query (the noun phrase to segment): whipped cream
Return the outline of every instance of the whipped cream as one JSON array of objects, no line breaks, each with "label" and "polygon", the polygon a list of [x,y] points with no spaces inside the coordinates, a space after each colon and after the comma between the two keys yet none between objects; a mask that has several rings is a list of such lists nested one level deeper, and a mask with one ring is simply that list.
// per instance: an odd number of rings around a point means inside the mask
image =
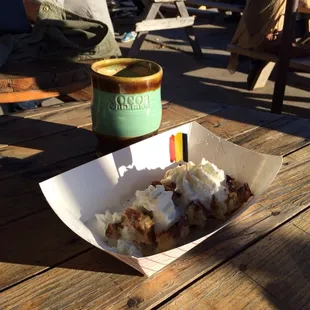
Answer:
[{"label": "whipped cream", "polygon": [[127,240],[125,240],[119,239],[117,243],[117,252],[120,254],[132,256],[138,257],[142,257],[143,256],[140,249],[132,242]]},{"label": "whipped cream", "polygon": [[161,232],[170,228],[173,223],[178,219],[179,215],[172,200],[173,191],[165,191],[164,186],[160,185],[155,186],[150,185],[145,191],[136,191],[136,200],[133,206],[138,209],[143,208],[153,213],[154,228],[156,233]]},{"label": "whipped cream", "polygon": [[96,214],[94,220],[91,224],[95,230],[99,235],[105,239],[106,239],[106,237],[105,233],[107,229],[109,224],[112,223],[110,224],[120,223],[122,219],[122,214],[120,213],[114,212],[116,213],[111,213],[108,209],[105,213],[101,214]]},{"label": "whipped cream", "polygon": [[203,158],[200,164],[196,165],[192,162],[184,163],[186,164],[174,168],[167,171],[161,183],[167,185],[174,183],[176,184],[176,191],[182,194],[185,205],[195,200],[199,200],[207,209],[211,209],[212,196],[214,195],[219,205],[226,206],[225,202],[228,196],[228,189],[226,186],[226,179],[225,172],[213,164]]}]

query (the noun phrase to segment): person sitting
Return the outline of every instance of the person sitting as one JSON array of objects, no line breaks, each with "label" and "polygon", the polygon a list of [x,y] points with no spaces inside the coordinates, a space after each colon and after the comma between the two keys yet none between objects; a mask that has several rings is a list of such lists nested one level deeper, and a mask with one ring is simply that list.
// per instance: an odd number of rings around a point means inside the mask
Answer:
[{"label": "person sitting", "polygon": [[[46,59],[50,60],[57,59],[77,61],[115,57],[120,57],[121,53],[117,43],[114,37],[114,31],[107,5],[105,0],[9,0],[0,12],[0,67],[7,66],[18,63],[35,61],[39,59]],[[37,106],[38,102],[31,101],[18,104],[18,106],[28,108]]]},{"label": "person sitting", "polygon": [[[279,51],[280,41],[282,33],[284,21],[284,17],[286,5],[286,0],[249,0],[246,5],[243,15],[239,23],[236,31],[231,42],[234,45],[241,48],[248,49],[259,52],[278,53]],[[306,45],[300,45],[293,42],[290,54],[291,57],[301,57],[310,56],[310,47]],[[231,73],[235,71],[238,63],[235,57],[232,56],[228,68]],[[310,0],[300,0],[298,5],[310,7]]]},{"label": "person sitting", "polygon": [[114,30],[113,26],[108,9],[106,0],[51,0],[23,0],[23,2],[28,19],[33,23],[35,23],[41,6],[49,2],[57,6],[61,10],[65,10],[87,19],[99,21],[107,25],[111,33],[114,35]]}]

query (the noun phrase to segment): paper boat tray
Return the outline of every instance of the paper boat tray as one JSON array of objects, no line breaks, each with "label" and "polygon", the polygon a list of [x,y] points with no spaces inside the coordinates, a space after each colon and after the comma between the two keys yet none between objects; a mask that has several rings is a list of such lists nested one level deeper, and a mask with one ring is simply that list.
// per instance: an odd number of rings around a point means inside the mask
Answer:
[{"label": "paper boat tray", "polygon": [[[215,233],[248,209],[261,194],[265,191],[276,176],[282,164],[282,157],[257,153],[224,140],[218,137],[197,123],[193,122],[173,129],[100,158],[40,183],[41,188],[50,206],[64,223],[79,236],[98,248],[110,254],[148,276],[154,274]],[[122,203],[135,195],[136,190],[143,190],[155,180],[163,179],[164,171],[171,167],[169,148],[169,137],[178,132],[188,133],[188,140],[189,160],[199,164],[203,157],[210,161],[241,182],[247,182],[254,194],[254,198],[238,211],[226,222],[222,223],[211,232],[195,241],[162,253],[142,258],[120,255],[105,243],[95,231],[91,231],[88,224],[95,214],[102,213],[108,209],[112,212],[119,212],[123,210]]]}]

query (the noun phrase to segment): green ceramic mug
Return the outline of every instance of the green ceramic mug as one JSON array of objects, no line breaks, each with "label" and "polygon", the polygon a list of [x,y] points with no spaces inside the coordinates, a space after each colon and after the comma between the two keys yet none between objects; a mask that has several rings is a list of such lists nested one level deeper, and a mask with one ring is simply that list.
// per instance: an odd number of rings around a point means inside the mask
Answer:
[{"label": "green ceramic mug", "polygon": [[161,86],[163,71],[159,64],[146,60],[126,58],[118,58],[116,59],[109,59],[96,62],[91,67],[91,76],[93,88],[92,113],[93,130],[99,141],[99,152],[104,154],[114,151],[151,136],[157,133],[161,122],[162,115],[161,92]]}]

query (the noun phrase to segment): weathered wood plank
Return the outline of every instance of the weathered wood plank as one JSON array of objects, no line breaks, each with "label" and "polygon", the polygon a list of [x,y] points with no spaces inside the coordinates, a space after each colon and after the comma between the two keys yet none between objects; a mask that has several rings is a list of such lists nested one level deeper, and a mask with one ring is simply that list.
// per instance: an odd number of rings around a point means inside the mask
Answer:
[{"label": "weathered wood plank", "polygon": [[[273,233],[234,259],[233,263],[243,269],[246,274],[262,287],[270,293],[275,296],[291,309],[310,309],[310,235],[293,225],[288,224]],[[298,217],[303,217],[303,213]]]},{"label": "weathered wood plank", "polygon": [[[308,210],[304,212],[299,216],[293,219],[292,222],[293,225],[297,226],[297,227],[310,235],[310,209],[308,209]],[[310,207],[310,204],[309,205]]]},{"label": "weathered wood plank", "polygon": [[[79,151],[75,150],[74,141],[81,141],[86,140],[85,149],[91,143],[89,151],[95,148],[96,140],[93,135],[81,129],[67,134],[66,131],[71,131],[73,126],[80,126],[91,121],[89,103],[62,109],[60,115],[53,108],[51,113],[35,115],[28,119],[18,119],[20,123],[12,122],[10,126],[5,122],[1,124],[3,129],[2,136],[2,142],[6,143],[14,141],[28,141],[25,143],[18,143],[14,146],[3,148],[1,153],[4,173],[2,173],[0,178],[4,178],[11,175],[12,171],[16,170],[16,166],[19,166],[19,172],[23,171],[23,167],[28,169],[35,168],[35,163],[42,158],[48,157],[56,148],[59,155],[68,150],[63,148],[58,144],[65,144],[72,152],[67,155],[80,155]],[[168,104],[167,106],[163,106],[164,111],[163,113],[162,130],[168,129],[173,127],[199,118],[206,115],[206,113],[192,110],[172,104]],[[246,111],[239,110],[244,113],[240,118],[237,113],[233,113],[235,120],[241,123],[245,121],[249,123],[255,119],[255,113],[248,112],[253,116],[250,121],[245,117]],[[274,119],[271,114],[261,113],[262,122]],[[210,111],[211,113],[217,109],[221,109],[221,106],[209,104],[205,109]],[[64,131],[58,135],[53,135],[47,139],[45,135],[58,131]],[[219,129],[214,131],[217,133],[223,132],[225,126],[219,125]],[[40,139],[30,140],[34,136],[45,136]],[[22,163],[20,160],[26,158],[28,159]],[[57,161],[56,157],[52,155],[53,160]],[[223,117],[228,118],[231,117],[227,114]],[[91,129],[90,125],[84,129]],[[70,144],[64,142],[70,140]],[[63,123],[68,125],[58,124],[56,123]],[[57,144],[52,144],[56,140]],[[76,137],[76,140],[70,139]]]},{"label": "weathered wood plank", "polygon": [[[217,270],[204,278],[187,289],[176,298],[172,300],[166,305],[162,306],[160,309],[172,310],[173,309],[180,309],[184,310],[189,309],[211,309],[232,309],[236,310],[247,309],[285,309],[284,305],[280,301],[264,290],[250,278],[232,264],[226,264]],[[281,304],[282,308],[278,308]]]},{"label": "weathered wood plank", "polygon": [[[40,166],[53,163],[90,152],[94,152],[97,145],[97,139],[91,131],[92,125],[87,126],[82,126],[78,129],[65,131],[49,135],[48,138],[44,136],[39,138],[30,140],[0,149],[0,180],[27,170],[38,168]],[[206,113],[211,113],[219,110],[224,107],[220,105],[211,103],[204,107],[203,112],[193,110],[179,106],[175,104],[167,104],[163,106],[163,112],[162,123],[160,128],[160,132],[176,126],[190,122],[207,115]],[[90,109],[85,105],[84,114],[76,119],[76,125],[80,119],[85,124],[90,114]]]},{"label": "weathered wood plank", "polygon": [[91,153],[55,163],[51,165],[45,166],[19,174],[11,178],[8,178],[4,180],[0,180],[0,194],[1,198],[0,211],[0,226],[2,226],[25,216],[45,210],[49,207],[44,198],[38,184],[43,181],[49,178],[86,163],[97,158],[95,154]]},{"label": "weathered wood plank", "polygon": [[[79,256],[63,264],[61,268],[52,269],[54,273],[46,283],[41,282],[40,276],[31,280],[37,287],[32,298],[27,298],[32,294],[32,290],[36,287],[28,287],[29,280],[17,286],[2,293],[1,300],[1,305],[3,309],[11,309],[15,307],[19,309],[43,309],[45,304],[46,308],[61,309],[68,307],[74,307],[74,309],[82,309],[88,305],[89,309],[105,309],[101,305],[113,295],[115,297],[122,296],[124,290],[134,286],[141,280],[141,276],[134,270],[130,267],[97,249],[93,250]],[[24,294],[21,289],[14,297],[9,293],[18,288],[24,288],[26,295],[19,295],[19,293]],[[107,285],[108,282],[113,284],[114,289],[112,294],[110,285]],[[60,303],[54,304],[54,298],[57,298]],[[81,283],[84,287],[84,291],[80,291]],[[53,290],[57,295],[50,295]],[[71,287],[72,291],[64,288]],[[92,289],[95,283],[96,288]],[[69,302],[65,301],[66,297]]]},{"label": "weathered wood plank", "polygon": [[211,131],[215,134],[225,139],[237,138],[239,135],[248,133],[256,128],[260,126],[268,128],[270,123],[274,122],[284,117],[283,116],[259,111],[246,109],[241,107],[230,107],[228,108],[211,114],[205,117],[205,121],[200,121],[201,125],[205,127]]},{"label": "weathered wood plank", "polygon": [[16,92],[12,89],[4,89],[3,87],[0,93],[0,103],[12,103],[25,101],[32,100],[36,100],[47,99],[53,97],[57,97],[68,93],[77,91],[86,87],[90,84],[89,78],[87,76],[84,82],[74,82],[66,86],[62,86],[40,90],[42,89],[20,92]]},{"label": "weathered wood plank", "polygon": [[184,1],[182,0],[174,0],[176,1],[172,0],[152,0],[156,3],[160,3],[171,2],[180,1]]},{"label": "weathered wood plank", "polygon": [[[288,169],[290,162],[285,166],[285,170],[281,174],[281,179],[277,180],[275,183],[259,202],[248,210],[239,220],[234,222],[222,232],[200,245],[190,252],[182,257],[163,271],[148,279],[138,279],[134,276],[127,277],[128,283],[135,282],[134,287],[129,284],[122,287],[124,291],[121,295],[117,294],[103,300],[97,294],[98,287],[109,287],[110,292],[117,288],[118,283],[121,283],[116,275],[112,283],[111,278],[104,279],[104,272],[92,274],[92,283],[94,283],[94,290],[89,287],[87,297],[94,302],[88,305],[86,301],[82,300],[79,305],[86,309],[107,308],[116,309],[127,309],[129,305],[136,305],[143,309],[152,307],[159,304],[164,300],[201,276],[246,248],[275,228],[309,206],[310,196],[310,156],[309,160],[305,162],[303,157],[301,166],[292,165],[292,169]],[[71,282],[58,281],[60,272],[66,268],[64,264],[56,268],[17,286],[3,293],[4,298],[13,305],[17,307],[25,303],[35,302],[38,308],[47,308],[52,304],[59,309],[64,304],[75,302],[75,294],[83,294],[90,274],[86,271],[80,272],[72,271],[67,274]],[[79,264],[84,261],[88,261],[88,255],[97,250],[92,250],[69,262],[74,265],[74,269],[84,270]],[[46,287],[50,289],[48,298],[40,298],[42,290],[44,295],[46,291]],[[96,264],[96,261],[87,265],[90,271],[94,269],[92,264]],[[66,295],[59,298],[59,292],[66,292]],[[80,282],[72,287],[71,283]],[[22,300],[14,297],[23,296]],[[305,173],[301,179],[301,171]],[[307,147],[309,154],[310,154],[310,147]],[[113,269],[113,264],[109,267]],[[79,263],[75,262],[80,259]]]},{"label": "weathered wood plank", "polygon": [[284,164],[281,170],[281,173],[285,171],[287,169],[291,169],[296,166],[296,167],[305,162],[309,160],[309,150],[310,146],[306,146],[296,152],[294,152],[286,156]]},{"label": "weathered wood plank", "polygon": [[[55,175],[85,163],[96,157],[92,152],[84,156],[80,156],[67,160],[26,171],[13,177],[0,180],[0,195],[2,200],[2,204],[0,220],[0,225],[4,224],[42,209],[45,204],[42,205],[42,199],[40,190],[38,187],[38,183]],[[244,132],[255,129],[258,125],[266,125],[284,116],[232,107],[220,110],[204,117],[201,117],[206,114],[199,112],[190,112],[188,109],[177,107],[173,105],[166,105],[164,108],[167,114],[167,120],[163,121],[162,126],[168,129],[176,125],[170,121],[177,118],[180,125],[183,117],[191,114],[195,117],[199,117],[198,122],[216,134],[225,139],[229,139],[238,135]],[[29,199],[33,200],[31,204],[27,203]],[[13,171],[17,168],[12,167]],[[244,123],[246,114],[246,123]]]},{"label": "weathered wood plank", "polygon": [[[7,123],[11,121],[15,121],[19,118],[28,118],[37,117],[41,115],[52,113],[57,111],[57,112],[61,113],[61,111],[68,109],[70,109],[75,106],[77,106],[76,107],[81,105],[81,102],[71,102],[67,103],[62,103],[51,106],[46,107],[42,107],[34,109],[27,110],[21,111],[16,112],[9,115],[2,115],[0,118],[0,125]],[[13,115],[13,118],[9,117]]]},{"label": "weathered wood plank", "polygon": [[37,139],[30,140],[0,150],[0,179],[4,179],[4,178],[37,168],[44,165],[53,163],[90,152],[91,150],[95,150],[97,143],[96,137],[92,134],[91,130],[82,129],[61,132],[47,137],[41,137]]},{"label": "weathered wood plank", "polygon": [[243,55],[248,57],[265,61],[270,62],[277,62],[278,60],[278,56],[275,55],[270,53],[253,51],[253,50],[242,48],[232,44],[229,44],[227,48],[228,51],[239,55]]},{"label": "weathered wood plank", "polygon": [[163,19],[145,20],[136,24],[136,32],[148,31],[163,30],[181,28],[191,26],[194,24],[195,18],[194,16],[190,17],[186,17],[168,18]]},{"label": "weathered wood plank", "polygon": [[244,8],[243,6],[235,4],[221,2],[217,1],[199,0],[190,0],[185,2],[187,3],[185,4],[190,5],[201,6],[205,6],[208,8],[216,8],[224,11],[239,12],[243,12]]},{"label": "weathered wood plank", "polygon": [[5,116],[6,121],[4,120],[0,124],[0,148],[11,144],[15,144],[40,137],[47,136],[59,132],[69,131],[81,126],[91,124],[90,103],[80,103],[78,106],[74,105],[60,111],[54,109],[48,113],[44,113],[28,117],[23,117],[11,115]]},{"label": "weathered wood plank", "polygon": [[73,93],[70,93],[67,95],[77,101],[90,101],[92,98],[92,86],[90,86],[86,88]]},{"label": "weathered wood plank", "polygon": [[52,61],[42,60],[30,63],[20,63],[2,67],[0,75],[0,102],[3,103],[19,102],[25,100],[30,100],[48,98],[56,96],[63,93],[73,92],[86,87],[90,84],[89,74],[86,65],[64,61]]},{"label": "weathered wood plank", "polygon": [[22,220],[0,228],[0,232],[1,236],[0,241],[1,252],[0,257],[0,291],[11,285],[37,273],[69,258],[91,247],[64,225],[50,209],[45,211]]},{"label": "weathered wood plank", "polygon": [[[268,304],[268,308],[283,309],[309,309],[310,305],[310,284],[309,280],[310,272],[310,235],[299,229],[290,223],[280,228],[233,259],[230,263],[226,264],[210,274],[206,276],[187,289],[162,308],[167,309],[173,309],[176,305],[181,304],[183,309],[190,309],[199,305],[203,309],[224,308],[233,307],[233,309],[244,309],[244,307],[259,309],[264,309]],[[258,294],[253,296],[252,291],[248,286],[252,287],[254,283],[255,290]],[[306,212],[304,212],[296,218],[302,220]],[[218,277],[219,274],[224,275],[228,275],[227,279]],[[232,269],[234,274],[229,275]]]},{"label": "weathered wood plank", "polygon": [[[43,136],[47,136],[54,133],[64,131],[71,130],[77,127],[82,127],[91,123],[91,117],[90,102],[73,102],[69,103],[59,104],[49,107],[43,107],[39,109],[28,110],[0,117],[0,149],[7,145],[33,139]],[[82,100],[83,95],[75,94],[74,92],[73,96]],[[162,101],[164,106],[168,101]]]},{"label": "weathered wood plank", "polygon": [[[270,53],[253,51],[253,50],[242,48],[235,45],[230,44],[227,49],[229,52],[234,53],[239,55],[243,55],[248,57],[265,61],[270,62],[278,62],[279,59],[278,56]],[[289,62],[289,66],[292,68],[299,70],[303,70],[309,72],[310,68],[310,59],[308,58],[291,58]]]},{"label": "weathered wood plank", "polygon": [[241,144],[245,147],[265,153],[281,155],[291,152],[310,143],[310,120],[287,116],[276,121],[272,123],[268,126],[258,129],[253,132],[243,134],[232,140],[233,143]]}]

